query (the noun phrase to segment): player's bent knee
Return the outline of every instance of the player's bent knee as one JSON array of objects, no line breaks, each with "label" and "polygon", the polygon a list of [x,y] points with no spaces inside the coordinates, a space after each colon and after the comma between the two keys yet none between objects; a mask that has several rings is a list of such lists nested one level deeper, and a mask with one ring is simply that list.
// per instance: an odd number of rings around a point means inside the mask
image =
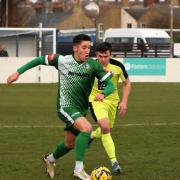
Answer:
[{"label": "player's bent knee", "polygon": [[105,134],[110,132],[110,128],[109,123],[107,120],[102,120],[98,122],[99,125],[101,129],[102,134]]},{"label": "player's bent knee", "polygon": [[92,126],[90,125],[84,125],[81,129],[80,131],[82,132],[83,131],[84,132],[91,133],[92,129]]},{"label": "player's bent knee", "polygon": [[82,132],[84,132],[91,133],[92,129],[92,125],[84,118],[79,118],[79,119],[75,121],[74,126],[75,128]]},{"label": "player's bent knee", "polygon": [[104,134],[110,133],[110,128],[107,126],[102,126],[101,129],[101,133]]}]

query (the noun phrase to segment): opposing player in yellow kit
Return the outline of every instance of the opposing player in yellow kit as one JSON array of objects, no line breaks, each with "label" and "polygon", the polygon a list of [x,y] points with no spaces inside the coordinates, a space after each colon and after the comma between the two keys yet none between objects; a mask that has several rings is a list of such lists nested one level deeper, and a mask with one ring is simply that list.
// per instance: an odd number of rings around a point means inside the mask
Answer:
[{"label": "opposing player in yellow kit", "polygon": [[[92,115],[95,120],[98,123],[99,127],[91,133],[91,136],[92,140],[96,138],[101,138],[103,146],[111,162],[112,166],[112,172],[117,175],[121,174],[122,170],[119,163],[116,158],[115,147],[113,140],[111,136],[111,129],[113,128],[116,117],[117,110],[119,107],[119,115],[121,119],[125,116],[127,109],[128,98],[131,90],[131,83],[128,77],[128,75],[123,64],[115,59],[111,58],[111,46],[108,42],[104,42],[99,44],[96,46],[96,55],[97,59],[103,66],[106,71],[110,75],[112,75],[112,79],[111,79],[115,87],[115,91],[110,95],[101,101],[99,101],[95,100],[95,95],[99,93],[105,88],[105,84],[100,82],[97,78],[95,80],[91,94],[89,98],[90,103],[90,107]],[[122,90],[122,97],[120,102],[119,91],[119,80],[121,79],[123,87]]]}]

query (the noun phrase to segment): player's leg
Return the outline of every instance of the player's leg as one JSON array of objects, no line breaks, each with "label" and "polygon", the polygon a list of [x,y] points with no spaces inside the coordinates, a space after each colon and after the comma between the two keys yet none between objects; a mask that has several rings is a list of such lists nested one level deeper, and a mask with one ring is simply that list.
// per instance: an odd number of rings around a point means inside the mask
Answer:
[{"label": "player's leg", "polygon": [[101,138],[102,143],[105,150],[112,164],[113,169],[113,173],[114,171],[117,175],[120,171],[120,165],[117,170],[117,166],[115,167],[118,163],[117,162],[115,151],[115,147],[114,142],[111,135],[110,129],[112,129],[114,122],[116,116],[117,104],[111,105],[103,102],[99,103],[100,102],[95,102],[91,104],[91,112],[93,115],[93,117],[97,122],[99,126],[96,130],[91,133],[91,138]]},{"label": "player's leg", "polygon": [[84,179],[89,178],[89,176],[84,170],[84,165],[83,163],[86,150],[87,149],[90,136],[91,130],[92,132],[92,127],[91,125],[85,117],[80,117],[75,121],[74,126],[74,128],[80,131],[80,132],[76,138],[75,143],[75,161],[74,176],[80,178],[80,179]]},{"label": "player's leg", "polygon": [[78,117],[74,117],[75,119],[74,118],[73,120],[72,114],[76,113],[78,111],[74,108],[72,107],[68,107],[66,108],[61,108],[59,112],[58,113],[60,120],[62,120],[66,125],[65,131],[65,136],[64,140],[60,142],[52,153],[48,155],[45,155],[44,160],[46,167],[47,173],[50,178],[53,178],[54,176],[54,162],[59,158],[63,156],[69,152],[74,146],[75,139],[79,132],[79,131],[74,129],[73,126],[75,120]]},{"label": "player's leg", "polygon": [[115,148],[114,143],[111,136],[110,130],[110,126],[109,113],[110,106],[106,103],[102,102],[93,102],[91,105],[91,112],[93,115],[93,117],[97,122],[99,126],[96,130],[91,133],[91,137],[93,138],[97,138],[100,137],[102,141],[102,143],[107,154],[110,159],[111,160],[115,160]]},{"label": "player's leg", "polygon": [[[119,174],[121,173],[121,169],[116,157],[115,149],[115,145],[112,137],[110,132],[105,133],[105,132],[102,131],[101,140],[104,148],[110,160],[112,165],[112,169],[113,173],[118,175]],[[100,119],[102,120],[98,121],[98,123],[100,126],[100,127],[104,126],[105,122],[104,124],[105,120],[107,121],[107,119]],[[101,130],[103,129],[102,127]]]},{"label": "player's leg", "polygon": [[92,131],[91,136],[92,139],[101,138],[101,128],[99,127],[97,128],[96,129]]},{"label": "player's leg", "polygon": [[85,117],[84,117],[87,112],[86,110],[83,111],[78,109],[74,107],[67,107],[60,110],[61,114],[61,117],[60,117],[66,124],[66,130],[70,130],[72,132],[78,132],[77,136],[76,137],[74,145],[75,153],[75,161],[74,176],[79,178],[81,179],[85,179],[90,176],[89,175],[88,176],[86,172],[85,174],[83,161],[84,160],[85,152],[87,148],[90,135],[91,131],[92,131],[92,127],[91,125]]},{"label": "player's leg", "polygon": [[[110,132],[109,120],[108,119],[108,110],[106,104],[103,102],[93,101],[95,102],[90,103],[90,108],[92,116],[96,123],[98,123],[99,127],[92,131],[91,136],[91,138],[101,138],[101,135],[104,134],[105,134]],[[99,123],[100,121],[100,125]]]},{"label": "player's leg", "polygon": [[[116,156],[116,151],[115,146],[116,145],[112,146],[112,153],[113,151],[112,155],[113,155],[112,157],[114,156],[114,158],[112,158],[110,156],[109,157],[110,160],[112,165],[112,169],[113,173],[118,175],[119,174],[123,171],[122,170]],[[113,129],[116,117],[118,104],[116,103],[112,104],[111,103],[109,110],[109,119],[111,131]],[[114,142],[113,143],[114,145]]]},{"label": "player's leg", "polygon": [[102,118],[104,119],[100,119],[98,122],[99,125],[101,129],[101,140],[104,148],[111,162],[117,161],[116,160],[115,151],[115,147],[114,142],[112,138],[110,130],[109,119],[107,118]]},{"label": "player's leg", "polygon": [[46,166],[46,170],[49,177],[52,178],[54,177],[54,173],[55,161],[59,158],[63,156],[68,153],[71,149],[73,149],[74,146],[75,136],[72,132],[68,131],[65,132],[65,136],[64,140],[59,143],[53,152],[53,153],[44,156],[44,161]]},{"label": "player's leg", "polygon": [[[104,117],[108,117],[108,113],[106,109],[106,108],[102,102],[95,101],[91,103],[89,103],[91,113],[93,118],[96,123],[97,123],[99,119],[103,119]],[[101,138],[101,128],[99,127],[97,128],[91,132],[91,139],[100,138]]]}]

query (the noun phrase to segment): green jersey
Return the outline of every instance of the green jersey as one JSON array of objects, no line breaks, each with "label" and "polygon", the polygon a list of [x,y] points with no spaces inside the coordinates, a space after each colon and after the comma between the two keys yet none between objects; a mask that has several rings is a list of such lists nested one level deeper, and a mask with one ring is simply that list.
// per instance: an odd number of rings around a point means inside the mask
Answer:
[{"label": "green jersey", "polygon": [[110,77],[104,70],[101,64],[97,61],[90,58],[86,61],[84,62],[80,62],[76,61],[73,55],[68,55],[64,56],[57,54],[54,54],[50,55],[39,57],[31,61],[20,68],[19,67],[18,72],[21,74],[27,70],[40,64],[53,66],[58,70],[59,74],[59,84],[57,102],[57,107],[59,112],[61,106],[62,107],[76,107],[80,109],[80,110],[84,110],[88,108],[88,99],[90,92],[91,92],[95,77],[99,79],[101,81],[106,83],[107,87],[103,92],[106,96],[110,94],[114,89],[114,87],[111,82],[110,80],[109,82]]}]

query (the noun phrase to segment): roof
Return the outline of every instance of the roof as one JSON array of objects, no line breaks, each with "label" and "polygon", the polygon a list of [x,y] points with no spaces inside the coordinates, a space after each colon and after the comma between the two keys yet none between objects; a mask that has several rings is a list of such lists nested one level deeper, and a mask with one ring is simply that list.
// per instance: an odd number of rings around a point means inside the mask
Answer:
[{"label": "roof", "polygon": [[97,23],[103,23],[105,28],[105,29],[110,27],[114,28],[117,27],[121,27],[121,8],[119,7],[113,7],[111,8],[110,8],[103,13],[98,17],[97,18]]},{"label": "roof", "polygon": [[[147,12],[151,9],[154,8],[158,11],[157,12],[163,16],[169,16],[170,10],[170,6],[166,4],[154,4],[152,5],[147,7],[137,8],[125,8],[123,9],[134,18],[137,20],[138,20]],[[180,7],[174,7],[173,9],[174,13],[174,17],[177,18],[179,18],[180,16]]]},{"label": "roof", "polygon": [[[170,10],[170,6],[168,5],[160,5],[156,4],[152,6],[152,7],[156,8],[159,13],[164,16],[168,16],[167,15],[169,16]],[[179,20],[180,14],[180,7],[178,7],[174,6],[173,9],[174,18],[178,18]]]},{"label": "roof", "polygon": [[40,24],[37,23],[42,22],[43,22],[43,27],[55,27],[57,23],[58,24],[62,22],[72,14],[66,12],[60,11],[55,11],[57,12],[49,13],[45,15],[41,13],[38,13],[32,17],[30,24],[35,27],[36,27]]},{"label": "roof", "polygon": [[127,14],[129,14],[134,18],[137,20],[142,16],[148,11],[149,7],[143,7],[141,8],[124,8],[125,11],[129,13]]},{"label": "roof", "polygon": [[71,29],[88,28],[94,28],[95,26],[94,22],[87,16],[86,15],[84,11],[83,11],[81,7],[75,6],[74,8],[74,12],[67,18],[62,22],[57,25],[59,29]]}]

